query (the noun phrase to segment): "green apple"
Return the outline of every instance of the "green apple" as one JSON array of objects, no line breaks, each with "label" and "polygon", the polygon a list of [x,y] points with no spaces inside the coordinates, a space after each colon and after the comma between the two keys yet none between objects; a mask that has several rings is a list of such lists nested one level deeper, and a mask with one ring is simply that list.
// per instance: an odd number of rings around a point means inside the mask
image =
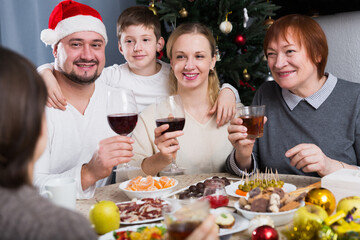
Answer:
[{"label": "green apple", "polygon": [[328,216],[327,212],[321,207],[317,205],[306,205],[304,206],[299,208],[294,214],[293,220],[294,226],[305,226],[308,221],[314,221],[320,223],[322,223]]},{"label": "green apple", "polygon": [[337,207],[336,211],[338,212],[338,211],[342,210],[346,213],[348,213],[354,207],[358,208],[357,209],[353,214],[353,217],[356,218],[360,218],[360,196],[350,196],[344,198],[339,201]]},{"label": "green apple", "polygon": [[104,234],[111,231],[118,229],[120,226],[120,214],[119,209],[115,203],[111,201],[101,201],[95,204],[90,208],[89,215],[90,222],[91,222],[93,227],[98,234]]}]

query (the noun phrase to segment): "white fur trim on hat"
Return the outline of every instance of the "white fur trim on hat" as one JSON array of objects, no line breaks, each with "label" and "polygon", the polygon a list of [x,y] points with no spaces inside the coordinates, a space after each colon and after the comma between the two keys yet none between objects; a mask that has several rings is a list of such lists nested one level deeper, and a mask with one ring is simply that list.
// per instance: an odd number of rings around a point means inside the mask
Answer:
[{"label": "white fur trim on hat", "polygon": [[44,29],[41,33],[40,39],[47,45],[51,45],[53,46],[65,37],[71,34],[76,32],[91,31],[98,33],[103,37],[106,44],[108,40],[105,26],[101,20],[92,16],[88,15],[79,15],[67,18],[59,22],[54,30],[50,29]]}]

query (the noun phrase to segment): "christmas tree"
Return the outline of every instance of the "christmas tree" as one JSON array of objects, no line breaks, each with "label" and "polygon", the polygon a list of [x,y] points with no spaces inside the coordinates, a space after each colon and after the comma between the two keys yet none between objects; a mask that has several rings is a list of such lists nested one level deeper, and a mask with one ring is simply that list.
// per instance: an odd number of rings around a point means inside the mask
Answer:
[{"label": "christmas tree", "polygon": [[[159,0],[137,0],[137,4],[148,5],[153,12],[158,15],[162,23],[162,34],[166,41],[168,37],[176,26],[185,22],[199,22],[205,24],[211,29],[216,40],[218,49],[217,56],[216,70],[219,76],[221,83],[229,83],[238,89],[242,101],[245,105],[249,105],[257,88],[265,81],[271,78],[263,52],[263,41],[267,28],[272,24],[273,20],[271,17],[275,16],[275,11],[280,8],[267,0]],[[162,60],[167,61],[166,56],[162,56]]]}]

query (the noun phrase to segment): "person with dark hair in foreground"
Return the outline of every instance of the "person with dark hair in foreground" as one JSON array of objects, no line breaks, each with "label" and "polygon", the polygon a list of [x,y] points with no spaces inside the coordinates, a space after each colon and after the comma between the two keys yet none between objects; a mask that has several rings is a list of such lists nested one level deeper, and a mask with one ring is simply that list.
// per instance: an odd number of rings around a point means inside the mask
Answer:
[{"label": "person with dark hair in foreground", "polygon": [[44,111],[47,98],[47,91],[43,81],[32,64],[23,57],[9,50],[0,47],[0,164],[0,219],[1,239],[34,239],[38,240],[45,239],[58,240],[69,239],[96,239],[97,237],[90,224],[83,216],[71,211],[54,205],[39,195],[37,189],[32,184],[34,164],[44,151],[47,139],[46,120]]}]

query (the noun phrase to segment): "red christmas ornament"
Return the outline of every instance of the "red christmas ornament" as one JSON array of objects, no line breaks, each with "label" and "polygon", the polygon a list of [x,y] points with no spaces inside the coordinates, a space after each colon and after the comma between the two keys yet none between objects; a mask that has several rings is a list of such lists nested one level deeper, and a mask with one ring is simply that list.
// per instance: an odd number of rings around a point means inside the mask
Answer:
[{"label": "red christmas ornament", "polygon": [[252,240],[277,240],[279,239],[277,231],[272,227],[267,225],[263,225],[255,229],[252,234]]},{"label": "red christmas ornament", "polygon": [[245,45],[246,41],[245,37],[243,35],[239,34],[240,35],[237,35],[235,39],[235,43],[239,46],[241,46]]}]

